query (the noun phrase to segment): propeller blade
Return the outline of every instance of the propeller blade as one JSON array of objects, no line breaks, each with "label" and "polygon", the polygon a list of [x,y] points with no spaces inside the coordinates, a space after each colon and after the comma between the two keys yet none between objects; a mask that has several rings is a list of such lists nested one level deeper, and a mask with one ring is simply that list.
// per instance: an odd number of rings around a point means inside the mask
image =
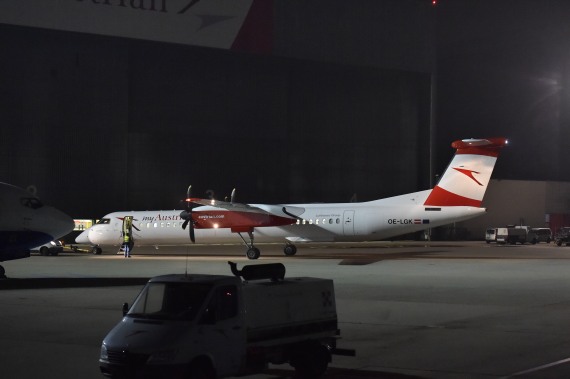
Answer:
[{"label": "propeller blade", "polygon": [[193,244],[194,243],[195,243],[194,225],[194,223],[192,222],[190,222],[190,226],[189,230],[190,238]]},{"label": "propeller blade", "polygon": [[187,190],[186,205],[186,209],[180,213],[180,218],[184,220],[182,227],[185,230],[188,225],[190,225],[189,230],[189,236],[192,243],[195,243],[194,222],[192,218],[192,210],[193,208],[189,201],[191,197],[191,190],[192,186],[190,185]]},{"label": "propeller blade", "polygon": [[192,185],[190,185],[187,190],[187,195],[186,199],[187,209],[191,209],[190,206],[190,204],[188,200],[191,198],[191,191]]}]

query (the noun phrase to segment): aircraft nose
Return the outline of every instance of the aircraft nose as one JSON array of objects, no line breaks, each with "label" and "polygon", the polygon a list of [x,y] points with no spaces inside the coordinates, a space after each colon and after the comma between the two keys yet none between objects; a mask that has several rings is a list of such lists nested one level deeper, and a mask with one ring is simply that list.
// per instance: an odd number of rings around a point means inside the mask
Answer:
[{"label": "aircraft nose", "polygon": [[88,229],[84,231],[75,238],[75,242],[79,244],[88,244],[90,243],[89,236],[89,229]]}]

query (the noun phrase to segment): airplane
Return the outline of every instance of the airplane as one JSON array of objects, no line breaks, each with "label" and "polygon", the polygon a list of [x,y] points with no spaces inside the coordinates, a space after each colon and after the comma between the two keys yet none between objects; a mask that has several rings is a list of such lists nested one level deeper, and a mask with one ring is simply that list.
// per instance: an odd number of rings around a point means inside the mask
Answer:
[{"label": "airplane", "polygon": [[[151,246],[188,244],[188,239],[202,243],[222,243],[236,240],[235,234],[239,235],[247,247],[246,255],[250,259],[258,259],[261,250],[254,246],[254,239],[259,242],[285,242],[284,253],[289,256],[297,253],[296,242],[348,242],[380,240],[468,219],[484,214],[487,209],[480,207],[500,150],[508,144],[508,139],[501,138],[455,140],[451,145],[457,152],[437,185],[432,189],[371,201],[355,203],[299,204],[271,205],[235,203],[235,189],[229,201],[195,198],[188,195],[186,201],[188,205],[186,210],[114,212],[106,215],[95,225],[85,231],[76,238],[76,244],[93,244],[92,253],[101,254],[103,245],[121,245],[124,218],[128,216],[132,220],[134,244],[140,246]],[[249,235],[249,242],[244,238],[243,233]],[[187,227],[190,235],[185,233]]]},{"label": "airplane", "polygon": [[[30,249],[44,244],[61,237],[72,231],[74,227],[74,220],[64,213],[50,206],[44,205],[39,198],[24,189],[5,183],[0,183],[0,262],[30,257]],[[0,278],[6,278],[4,267],[0,265]]]}]

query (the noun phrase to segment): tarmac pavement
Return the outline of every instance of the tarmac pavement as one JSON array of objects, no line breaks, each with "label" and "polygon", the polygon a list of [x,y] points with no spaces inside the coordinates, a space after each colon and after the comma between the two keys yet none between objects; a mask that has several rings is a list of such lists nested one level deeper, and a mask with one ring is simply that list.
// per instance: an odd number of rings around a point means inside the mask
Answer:
[{"label": "tarmac pavement", "polygon": [[[98,368],[99,347],[104,336],[121,318],[121,306],[124,301],[131,303],[147,278],[165,273],[203,273],[230,274],[227,260],[236,261],[240,268],[245,264],[281,262],[287,266],[287,276],[314,276],[334,279],[340,328],[343,335],[339,347],[356,349],[357,357],[334,357],[326,378],[475,378],[570,378],[570,249],[551,245],[499,246],[479,242],[463,243],[390,243],[301,245],[296,257],[283,257],[280,245],[260,245],[263,257],[256,262],[245,260],[242,245],[175,247],[159,250],[135,248],[133,258],[126,259],[111,252],[107,255],[65,254],[55,257],[32,256],[31,258],[3,263],[9,279],[0,282],[0,377],[8,379],[48,377],[59,378],[102,378]],[[292,378],[293,372],[287,365],[274,367],[266,373],[247,378]]]}]

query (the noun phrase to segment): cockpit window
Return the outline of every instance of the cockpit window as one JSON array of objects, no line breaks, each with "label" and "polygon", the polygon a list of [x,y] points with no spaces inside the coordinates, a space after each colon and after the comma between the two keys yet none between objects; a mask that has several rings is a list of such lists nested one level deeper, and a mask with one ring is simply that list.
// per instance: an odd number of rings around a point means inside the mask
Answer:
[{"label": "cockpit window", "polygon": [[38,209],[42,207],[43,205],[41,201],[37,198],[32,197],[26,198],[21,198],[20,201],[22,205],[33,209]]},{"label": "cockpit window", "polygon": [[104,218],[100,219],[97,223],[98,224],[110,224],[110,219],[108,218]]}]

